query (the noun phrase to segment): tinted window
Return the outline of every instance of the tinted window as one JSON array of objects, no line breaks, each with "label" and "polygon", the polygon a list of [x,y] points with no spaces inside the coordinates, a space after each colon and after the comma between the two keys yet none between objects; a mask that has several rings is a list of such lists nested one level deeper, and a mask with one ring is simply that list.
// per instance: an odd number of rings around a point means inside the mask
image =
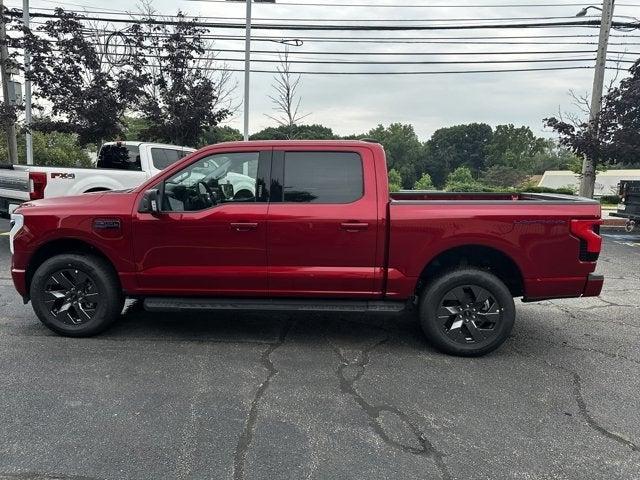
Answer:
[{"label": "tinted window", "polygon": [[184,156],[182,150],[178,150],[161,148],[151,148],[151,154],[153,165],[156,169],[162,170],[171,165],[180,159]]},{"label": "tinted window", "polygon": [[284,164],[284,202],[322,203],[350,203],[362,197],[363,193],[363,173],[361,157],[357,154],[349,152],[286,152]]},{"label": "tinted window", "polygon": [[97,168],[129,170],[141,170],[140,154],[138,146],[132,145],[127,145],[109,144],[102,147],[98,155]]},{"label": "tinted window", "polygon": [[241,153],[217,154],[208,156],[186,167],[165,181],[163,201],[163,210],[170,211],[195,211],[210,208],[220,203],[237,202],[250,202],[263,201],[256,198],[257,173],[259,160],[259,152],[246,152]]}]

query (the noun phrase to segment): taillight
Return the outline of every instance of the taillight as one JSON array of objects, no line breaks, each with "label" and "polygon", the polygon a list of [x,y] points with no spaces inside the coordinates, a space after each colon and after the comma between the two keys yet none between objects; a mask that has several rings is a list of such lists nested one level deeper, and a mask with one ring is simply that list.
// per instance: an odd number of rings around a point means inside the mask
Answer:
[{"label": "taillight", "polygon": [[42,172],[29,172],[29,183],[30,199],[35,200],[44,198],[44,193],[47,183],[47,177],[46,173]]},{"label": "taillight", "polygon": [[602,219],[592,220],[573,219],[575,220],[571,220],[571,233],[580,240],[580,252],[579,257],[581,261],[586,261],[593,262],[597,260],[602,246],[602,238],[599,234],[599,230],[602,223]]}]

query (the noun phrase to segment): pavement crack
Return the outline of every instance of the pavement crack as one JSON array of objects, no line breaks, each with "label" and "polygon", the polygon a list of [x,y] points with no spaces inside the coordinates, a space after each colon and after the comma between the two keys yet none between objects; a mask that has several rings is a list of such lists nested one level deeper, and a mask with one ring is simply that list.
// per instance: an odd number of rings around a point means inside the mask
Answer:
[{"label": "pavement crack", "polygon": [[556,367],[572,375],[574,387],[574,396],[580,412],[587,423],[590,427],[608,438],[628,447],[635,452],[640,452],[640,447],[630,440],[625,438],[620,435],[608,430],[597,422],[589,413],[584,399],[582,395],[582,379],[578,373],[566,367],[560,366]]},{"label": "pavement crack", "polygon": [[512,338],[517,338],[541,342],[551,345],[558,348],[567,348],[573,350],[599,354],[614,359],[620,359],[640,365],[640,361],[630,357],[605,350],[595,348],[583,347],[571,344],[567,342],[557,343],[547,339],[533,336],[514,334],[513,333]]},{"label": "pavement crack", "polygon": [[[333,349],[342,361],[336,372],[341,392],[352,397],[356,403],[369,418],[369,422],[375,432],[384,443],[403,452],[430,458],[435,464],[443,479],[450,480],[452,476],[444,461],[445,454],[439,451],[426,437],[416,424],[410,419],[408,415],[395,406],[386,404],[373,404],[367,401],[357,390],[355,383],[362,378],[370,361],[370,353],[376,348],[390,340],[388,332],[385,337],[362,350],[355,360],[349,361],[334,344]],[[396,415],[408,428],[415,438],[416,446],[408,445],[391,438],[384,428],[381,422],[381,415],[386,412]],[[345,371],[354,367],[358,369],[356,374],[348,378]]]},{"label": "pavement crack", "polygon": [[247,454],[251,445],[253,438],[258,416],[258,410],[260,401],[267,390],[272,380],[279,372],[270,358],[274,351],[283,345],[289,332],[293,326],[293,322],[289,320],[283,327],[276,341],[270,344],[266,350],[262,353],[260,361],[262,366],[267,370],[267,375],[265,379],[258,387],[252,400],[243,431],[239,438],[234,454],[233,475],[233,480],[245,480],[245,465]]},{"label": "pavement crack", "polygon": [[[640,447],[630,440],[622,436],[607,429],[598,422],[589,412],[586,403],[582,394],[582,380],[579,374],[575,371],[565,366],[555,364],[545,360],[541,360],[548,366],[568,374],[572,377],[573,387],[573,395],[581,415],[589,427],[604,436],[630,449],[634,452],[640,452]],[[524,357],[529,358],[536,358],[531,355],[528,355],[517,348],[511,347],[515,352]]]}]

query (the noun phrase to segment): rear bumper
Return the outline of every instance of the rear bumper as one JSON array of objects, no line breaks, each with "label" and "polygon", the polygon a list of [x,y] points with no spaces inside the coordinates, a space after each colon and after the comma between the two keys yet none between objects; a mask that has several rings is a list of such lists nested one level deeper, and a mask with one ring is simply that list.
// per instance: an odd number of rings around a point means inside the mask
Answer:
[{"label": "rear bumper", "polygon": [[591,273],[586,276],[574,277],[541,278],[533,279],[525,279],[525,294],[523,301],[527,302],[558,298],[569,298],[598,296],[602,290],[604,279],[603,275],[598,275]]},{"label": "rear bumper", "polygon": [[603,287],[604,279],[604,275],[589,274],[583,291],[582,296],[587,297],[598,296],[601,292]]}]

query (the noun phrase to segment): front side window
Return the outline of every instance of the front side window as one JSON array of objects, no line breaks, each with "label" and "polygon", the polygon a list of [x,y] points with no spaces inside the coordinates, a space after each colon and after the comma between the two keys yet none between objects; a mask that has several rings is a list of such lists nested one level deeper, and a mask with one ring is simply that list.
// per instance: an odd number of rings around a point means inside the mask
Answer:
[{"label": "front side window", "polygon": [[159,148],[155,147],[151,149],[151,156],[153,165],[157,170],[162,170],[171,165],[179,160],[184,157],[182,150],[171,149],[165,148]]},{"label": "front side window", "polygon": [[361,157],[357,153],[349,152],[286,152],[284,160],[283,198],[284,202],[309,203],[350,203],[357,200],[363,196],[363,170]]},{"label": "front side window", "polygon": [[260,201],[256,196],[257,177],[259,158],[259,152],[244,152],[240,153],[218,154],[208,156],[188,166],[168,179],[164,182],[163,205],[163,210],[181,212],[202,210],[221,203],[238,202],[253,202]]}]

